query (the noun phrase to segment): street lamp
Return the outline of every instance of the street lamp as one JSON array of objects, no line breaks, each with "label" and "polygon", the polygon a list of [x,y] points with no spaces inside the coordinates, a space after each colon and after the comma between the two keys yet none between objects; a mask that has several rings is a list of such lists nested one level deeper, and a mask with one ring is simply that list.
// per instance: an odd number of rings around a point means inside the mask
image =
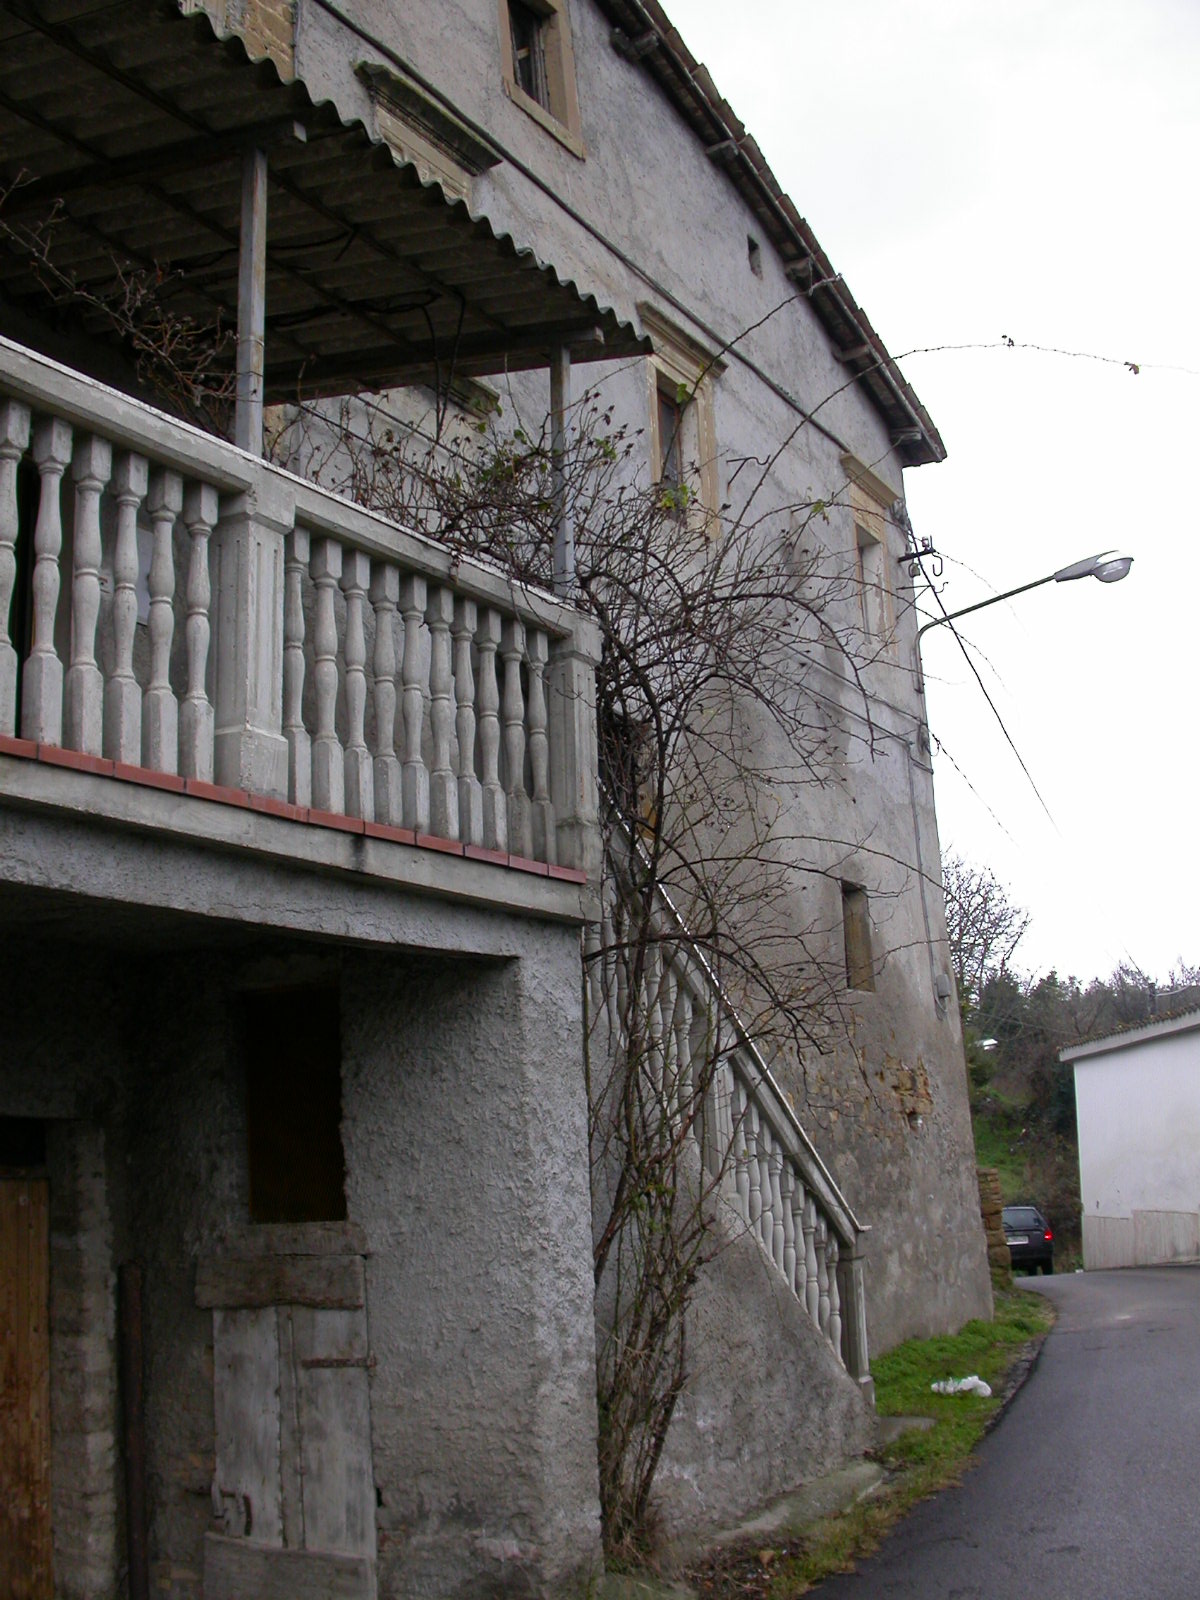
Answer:
[{"label": "street lamp", "polygon": [[1051,574],[976,603],[930,620],[918,629],[915,642],[918,691],[923,693],[924,685],[920,665],[920,643],[922,635],[931,629],[1051,582],[1061,583],[1091,576],[1106,584],[1120,581],[1128,575],[1134,558],[1108,551],[1078,561],[1055,571]]}]

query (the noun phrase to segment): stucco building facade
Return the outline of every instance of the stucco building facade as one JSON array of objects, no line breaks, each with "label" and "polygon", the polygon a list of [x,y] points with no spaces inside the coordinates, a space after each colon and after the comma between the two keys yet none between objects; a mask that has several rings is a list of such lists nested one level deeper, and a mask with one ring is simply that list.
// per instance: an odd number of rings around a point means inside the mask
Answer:
[{"label": "stucco building facade", "polygon": [[[826,729],[821,782],[780,793],[795,868],[784,915],[838,980],[841,1028],[825,1055],[765,1062],[731,1016],[725,1139],[756,1130],[717,1219],[727,1245],[703,1275],[693,1313],[692,1366],[660,1469],[663,1526],[693,1533],[841,1460],[870,1441],[867,1348],[953,1327],[990,1306],[959,1030],[945,943],[928,740],[915,668],[914,562],[901,505],[904,469],[941,458],[937,431],[743,128],[657,7],[625,0],[474,0],[403,8],[309,0],[170,6],[1,6],[5,143],[12,156],[0,305],[0,900],[11,983],[0,1034],[5,1347],[21,1400],[6,1412],[22,1543],[7,1579],[28,1596],[456,1595],[569,1592],[600,1566],[594,1302],[581,954],[599,921],[600,805],[592,680],[602,641],[569,596],[519,584],[261,457],[261,406],[459,378],[544,415],[589,388],[635,432],[634,473],[684,478],[710,515],[738,515],[752,475],[764,517],[814,505],[832,627],[855,640],[856,677],[818,645],[796,670]],[[238,323],[235,445],[150,405],[137,350],[87,294],[116,260],[170,266],[188,311]],[[711,974],[691,965],[670,976],[675,1017],[712,1003]],[[789,761],[752,725],[765,764]]]}]

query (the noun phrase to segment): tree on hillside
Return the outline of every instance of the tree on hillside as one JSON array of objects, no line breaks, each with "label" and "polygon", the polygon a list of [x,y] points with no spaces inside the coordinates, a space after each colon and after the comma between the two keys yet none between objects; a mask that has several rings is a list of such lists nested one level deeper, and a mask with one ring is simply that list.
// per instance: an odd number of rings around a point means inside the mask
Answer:
[{"label": "tree on hillside", "polygon": [[1009,900],[1008,892],[989,868],[973,866],[949,848],[943,856],[943,879],[948,937],[961,1005],[966,1009],[976,1007],[987,980],[1005,975],[1014,952],[1030,923],[1029,913]]}]

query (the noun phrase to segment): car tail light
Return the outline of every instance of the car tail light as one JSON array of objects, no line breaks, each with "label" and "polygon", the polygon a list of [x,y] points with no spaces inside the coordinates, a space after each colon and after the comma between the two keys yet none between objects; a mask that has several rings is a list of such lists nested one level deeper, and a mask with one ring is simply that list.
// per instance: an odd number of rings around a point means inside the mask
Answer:
[{"label": "car tail light", "polygon": [[1053,1240],[1052,1230],[1046,1229],[1044,1233],[1044,1240],[1048,1242]]}]

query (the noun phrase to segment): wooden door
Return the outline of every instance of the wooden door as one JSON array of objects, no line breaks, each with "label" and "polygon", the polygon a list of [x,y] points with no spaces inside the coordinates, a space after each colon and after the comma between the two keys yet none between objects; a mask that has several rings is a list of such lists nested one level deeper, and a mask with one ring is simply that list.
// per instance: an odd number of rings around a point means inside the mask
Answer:
[{"label": "wooden door", "polygon": [[52,1600],[50,1469],[48,1184],[44,1177],[0,1177],[0,1596],[13,1600]]}]

